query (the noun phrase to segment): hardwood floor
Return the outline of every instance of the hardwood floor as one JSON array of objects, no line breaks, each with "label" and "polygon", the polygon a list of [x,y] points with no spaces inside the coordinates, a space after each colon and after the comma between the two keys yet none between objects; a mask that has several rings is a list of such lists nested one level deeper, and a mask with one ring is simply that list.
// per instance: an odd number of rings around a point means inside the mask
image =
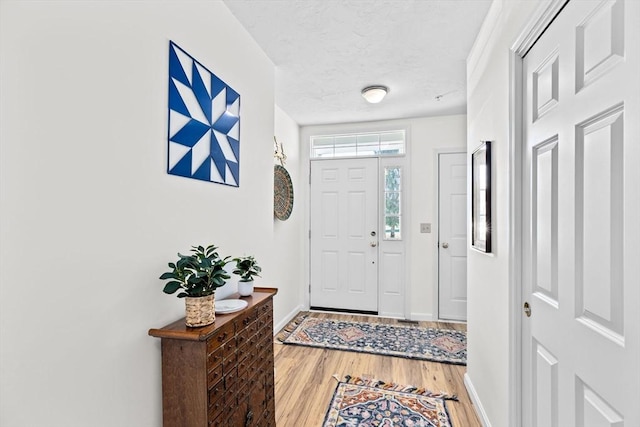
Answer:
[{"label": "hardwood floor", "polygon": [[[333,374],[342,379],[346,375],[363,376],[406,385],[422,386],[434,391],[441,391],[457,395],[460,401],[447,401],[447,408],[454,427],[481,427],[480,423],[464,386],[462,379],[467,367],[462,366],[407,359],[402,358],[314,348],[276,343],[275,348],[275,381],[276,423],[278,427],[313,427],[322,425],[327,408],[337,384]],[[397,320],[363,316],[323,313],[314,313],[324,318],[358,321],[377,321],[394,324],[401,324]],[[454,323],[419,322],[421,326],[441,327],[447,329],[465,330],[467,325]]]}]

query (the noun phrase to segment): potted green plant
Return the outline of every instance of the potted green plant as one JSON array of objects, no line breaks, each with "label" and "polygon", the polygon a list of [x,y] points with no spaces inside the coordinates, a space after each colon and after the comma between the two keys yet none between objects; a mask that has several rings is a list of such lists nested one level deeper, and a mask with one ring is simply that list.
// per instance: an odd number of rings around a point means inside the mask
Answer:
[{"label": "potted green plant", "polygon": [[238,283],[238,291],[241,296],[248,296],[252,294],[254,289],[254,276],[260,277],[261,268],[257,263],[256,259],[253,256],[237,257],[232,260],[236,262],[236,267],[233,271],[233,273],[240,276],[240,279]]},{"label": "potted green plant", "polygon": [[225,284],[230,277],[224,268],[229,261],[229,257],[221,258],[217,251],[217,247],[213,245],[206,246],[193,246],[189,255],[178,254],[179,259],[175,263],[171,262],[167,264],[172,270],[161,275],[159,279],[168,280],[163,290],[166,294],[172,294],[179,291],[177,298],[185,298],[186,316],[186,325],[192,327],[205,326],[215,321],[215,290]]}]

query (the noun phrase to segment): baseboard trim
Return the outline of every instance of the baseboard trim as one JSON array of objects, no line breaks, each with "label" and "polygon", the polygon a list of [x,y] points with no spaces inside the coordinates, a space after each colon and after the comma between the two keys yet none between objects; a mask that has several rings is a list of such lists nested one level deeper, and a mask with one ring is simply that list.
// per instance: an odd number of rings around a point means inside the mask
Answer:
[{"label": "baseboard trim", "polygon": [[474,408],[478,416],[483,427],[491,427],[491,424],[474,387],[468,373],[464,373],[464,383],[465,387],[474,406]]},{"label": "baseboard trim", "polygon": [[274,336],[283,328],[301,311],[303,311],[304,306],[301,304],[295,308],[281,320],[281,321],[274,325]]},{"label": "baseboard trim", "polygon": [[407,320],[424,321],[434,321],[434,317],[433,314],[429,313],[411,313],[411,318]]}]

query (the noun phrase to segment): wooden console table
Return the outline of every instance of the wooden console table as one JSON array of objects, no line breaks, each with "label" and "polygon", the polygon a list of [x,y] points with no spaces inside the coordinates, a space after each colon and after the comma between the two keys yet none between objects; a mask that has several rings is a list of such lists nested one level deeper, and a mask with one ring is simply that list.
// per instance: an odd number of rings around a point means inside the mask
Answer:
[{"label": "wooden console table", "polygon": [[[160,329],[149,329],[149,335],[161,338],[162,368],[163,427],[254,426],[275,427],[273,328],[273,297],[277,292],[276,288],[256,288],[252,296],[242,297],[249,303],[245,309],[231,314],[216,314],[215,324],[198,328],[186,327],[183,318]],[[229,298],[238,298],[237,293]]]}]

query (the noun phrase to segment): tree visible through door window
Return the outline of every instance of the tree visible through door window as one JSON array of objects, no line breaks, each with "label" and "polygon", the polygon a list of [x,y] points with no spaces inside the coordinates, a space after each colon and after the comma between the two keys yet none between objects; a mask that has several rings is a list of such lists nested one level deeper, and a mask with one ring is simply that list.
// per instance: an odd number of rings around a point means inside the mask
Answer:
[{"label": "tree visible through door window", "polygon": [[401,190],[402,172],[401,167],[397,166],[385,167],[385,171],[384,176],[385,180],[384,201],[384,215],[385,231],[384,238],[388,240],[400,240],[402,236],[401,205]]}]

